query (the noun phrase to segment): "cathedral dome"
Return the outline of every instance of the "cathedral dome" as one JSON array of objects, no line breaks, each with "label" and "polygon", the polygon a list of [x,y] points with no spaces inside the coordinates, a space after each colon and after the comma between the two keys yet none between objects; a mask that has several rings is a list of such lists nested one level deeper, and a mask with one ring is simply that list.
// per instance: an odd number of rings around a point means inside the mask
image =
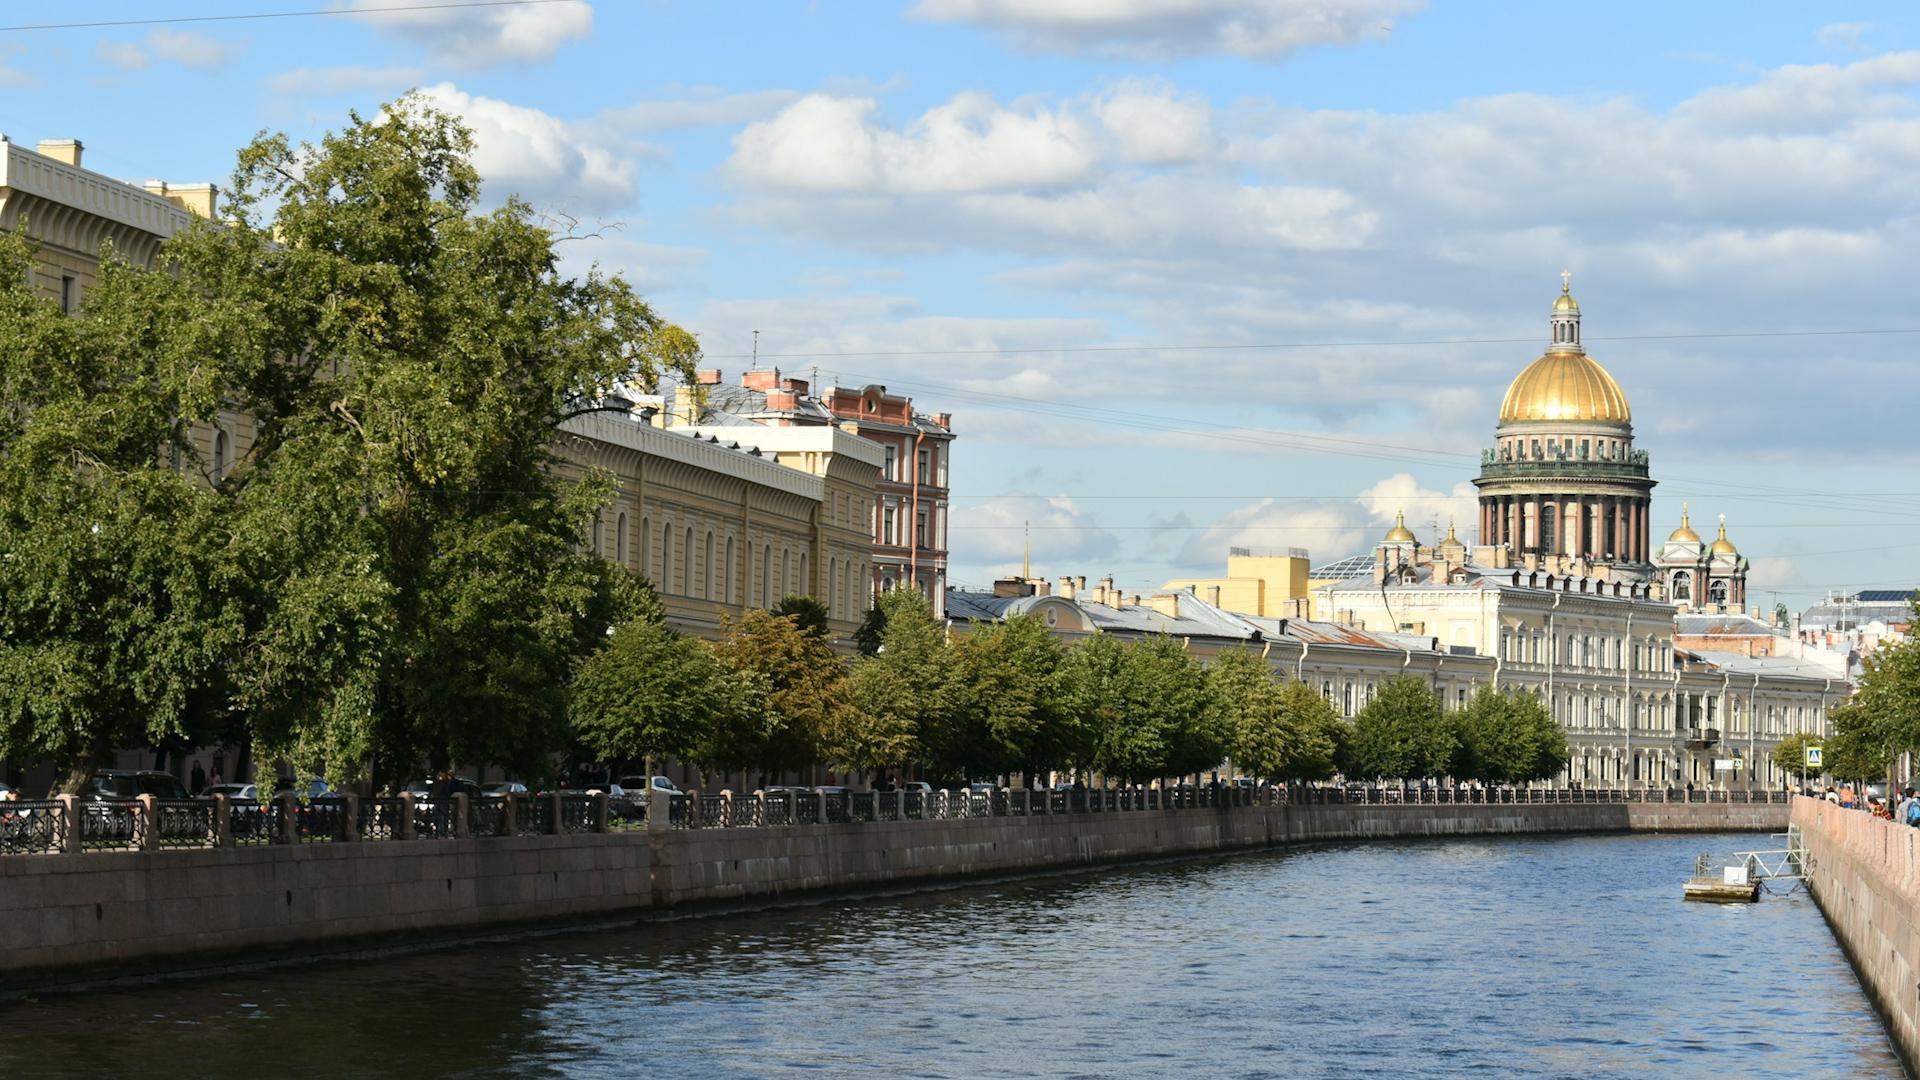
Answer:
[{"label": "cathedral dome", "polygon": [[1630,424],[1631,413],[1627,398],[1617,382],[1601,365],[1582,352],[1549,352],[1530,364],[1512,382],[1503,400],[1499,418],[1501,423],[1524,421],[1583,421],[1620,424]]},{"label": "cathedral dome", "polygon": [[1710,551],[1714,554],[1738,555],[1737,547],[1727,538],[1724,514],[1720,520],[1718,538],[1712,543]]},{"label": "cathedral dome", "polygon": [[1686,543],[1699,544],[1701,540],[1700,536],[1690,527],[1689,512],[1687,508],[1683,506],[1683,517],[1681,525],[1671,533],[1668,539],[1668,543]]},{"label": "cathedral dome", "polygon": [[1417,538],[1414,533],[1405,526],[1403,512],[1398,512],[1395,527],[1386,534],[1383,542],[1390,543],[1411,543],[1416,542]]}]

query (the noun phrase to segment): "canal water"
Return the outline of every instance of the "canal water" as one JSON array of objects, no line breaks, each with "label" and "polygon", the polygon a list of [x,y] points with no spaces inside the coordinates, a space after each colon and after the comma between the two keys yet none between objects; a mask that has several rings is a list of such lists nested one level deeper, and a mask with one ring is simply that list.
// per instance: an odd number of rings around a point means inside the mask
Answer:
[{"label": "canal water", "polygon": [[1412,842],[1321,847],[703,919],[163,984],[0,1007],[0,1076],[391,1077],[1195,1076],[1898,1077],[1903,1072],[1845,959],[1805,893],[1741,907],[1682,904],[1679,891],[1696,853],[1764,847],[1765,836],[1589,836]]}]

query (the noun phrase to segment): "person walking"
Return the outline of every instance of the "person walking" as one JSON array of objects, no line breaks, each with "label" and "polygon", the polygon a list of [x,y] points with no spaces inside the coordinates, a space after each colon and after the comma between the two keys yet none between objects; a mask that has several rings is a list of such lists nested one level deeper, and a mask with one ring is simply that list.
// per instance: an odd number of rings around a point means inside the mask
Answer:
[{"label": "person walking", "polygon": [[454,785],[451,769],[442,769],[436,775],[434,779],[429,785],[429,798],[432,804],[432,813],[433,833],[435,837],[445,837],[451,834],[449,824],[451,820]]},{"label": "person walking", "polygon": [[207,785],[207,776],[201,763],[196,760],[191,771],[190,780],[190,794],[198,798],[205,792]]}]

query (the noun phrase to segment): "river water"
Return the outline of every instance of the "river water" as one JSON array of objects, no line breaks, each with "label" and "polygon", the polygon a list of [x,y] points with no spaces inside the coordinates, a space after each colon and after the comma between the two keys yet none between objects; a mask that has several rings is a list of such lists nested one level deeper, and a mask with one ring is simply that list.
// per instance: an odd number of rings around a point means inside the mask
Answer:
[{"label": "river water", "polygon": [[1682,904],[1679,890],[1697,852],[1764,848],[1765,836],[1585,836],[1434,841],[1320,847],[700,919],[161,984],[0,1007],[0,1077],[124,1076],[371,1077],[1211,1076],[1900,1077],[1903,1072],[1841,952],[1805,893],[1740,907]]}]

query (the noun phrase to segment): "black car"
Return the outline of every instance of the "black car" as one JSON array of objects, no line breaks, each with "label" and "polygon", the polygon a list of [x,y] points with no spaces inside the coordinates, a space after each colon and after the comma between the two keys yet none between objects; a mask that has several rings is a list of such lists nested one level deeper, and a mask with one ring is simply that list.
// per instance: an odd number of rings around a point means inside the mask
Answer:
[{"label": "black car", "polygon": [[100,770],[93,774],[86,797],[93,801],[133,798],[142,795],[151,795],[161,799],[174,800],[186,800],[191,796],[178,778],[166,772],[147,770]]}]

